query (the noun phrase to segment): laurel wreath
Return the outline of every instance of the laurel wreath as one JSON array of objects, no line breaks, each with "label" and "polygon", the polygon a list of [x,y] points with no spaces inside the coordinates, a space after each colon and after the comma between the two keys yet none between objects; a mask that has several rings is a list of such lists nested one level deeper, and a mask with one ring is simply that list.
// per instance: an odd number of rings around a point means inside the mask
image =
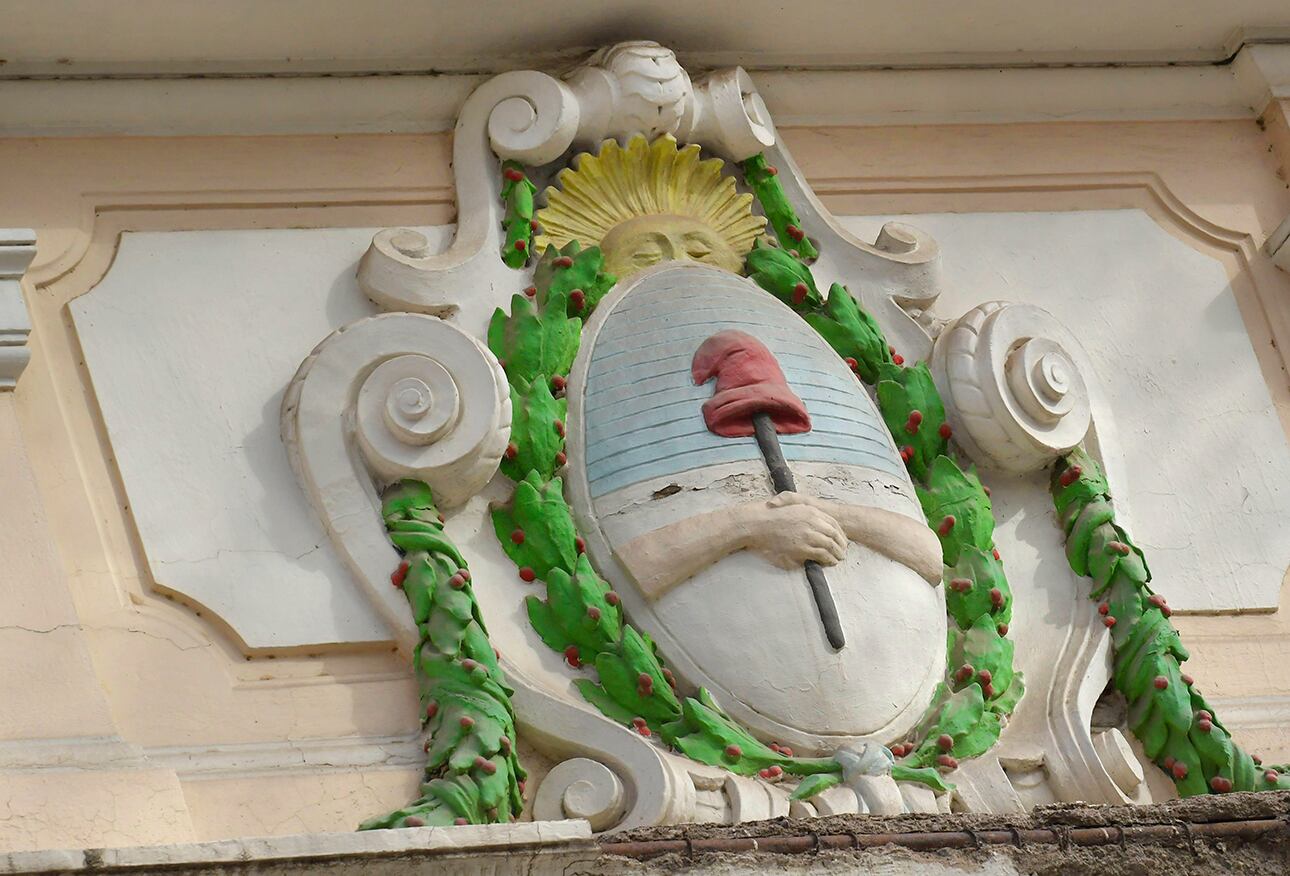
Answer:
[{"label": "laurel wreath", "polygon": [[1169,618],[1171,611],[1164,597],[1153,592],[1145,556],[1115,519],[1109,488],[1100,466],[1082,450],[1076,450],[1053,467],[1051,488],[1058,517],[1066,537],[1066,553],[1072,570],[1093,580],[1090,596],[1110,633],[1114,652],[1112,683],[1128,700],[1128,724],[1147,756],[1169,775],[1181,796],[1238,791],[1290,789],[1286,765],[1262,767],[1260,759],[1239,748],[1181,666],[1189,656]]},{"label": "laurel wreath", "polygon": [[387,534],[404,557],[390,579],[406,595],[420,634],[414,660],[426,737],[426,765],[421,797],[407,806],[361,824],[360,830],[510,821],[522,811],[525,771],[517,760],[515,722],[507,685],[487,635],[465,559],[443,532],[444,519],[435,508],[429,486],[408,479],[387,492],[381,508]]}]

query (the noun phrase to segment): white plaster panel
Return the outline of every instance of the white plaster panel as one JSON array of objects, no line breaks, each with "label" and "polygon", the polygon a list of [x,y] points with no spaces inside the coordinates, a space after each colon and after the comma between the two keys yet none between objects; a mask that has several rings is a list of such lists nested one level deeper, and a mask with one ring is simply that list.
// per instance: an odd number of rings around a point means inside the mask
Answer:
[{"label": "white plaster panel", "polygon": [[[69,306],[154,581],[201,604],[227,622],[249,647],[270,648],[387,640],[392,636],[336,555],[292,471],[279,433],[280,398],[300,363],[332,330],[376,311],[358,290],[354,269],[377,229],[320,229],[126,233],[107,277]],[[426,229],[432,243],[439,246],[452,229]]]},{"label": "white plaster panel", "polygon": [[1199,611],[1275,609],[1290,550],[1290,451],[1222,265],[1161,228],[1142,210],[1070,212],[928,214],[845,218],[843,224],[863,238],[894,218],[931,233],[943,250],[944,290],[933,312],[944,318],[954,318],[982,301],[1000,299],[1031,303],[1049,311],[1079,339],[1092,361],[1093,414],[1108,460],[1120,518],[1147,553],[1156,586],[1175,608]]}]

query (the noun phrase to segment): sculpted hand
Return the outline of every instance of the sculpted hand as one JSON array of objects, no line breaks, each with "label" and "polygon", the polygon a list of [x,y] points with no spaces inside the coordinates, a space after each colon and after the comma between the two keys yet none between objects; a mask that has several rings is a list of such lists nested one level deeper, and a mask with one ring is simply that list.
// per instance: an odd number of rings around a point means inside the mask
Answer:
[{"label": "sculpted hand", "polygon": [[753,503],[744,507],[747,518],[748,536],[745,546],[781,568],[789,569],[798,568],[808,559],[823,565],[835,565],[845,557],[848,539],[840,524],[829,514],[812,504],[811,498],[797,493],[782,493],[763,503]]}]

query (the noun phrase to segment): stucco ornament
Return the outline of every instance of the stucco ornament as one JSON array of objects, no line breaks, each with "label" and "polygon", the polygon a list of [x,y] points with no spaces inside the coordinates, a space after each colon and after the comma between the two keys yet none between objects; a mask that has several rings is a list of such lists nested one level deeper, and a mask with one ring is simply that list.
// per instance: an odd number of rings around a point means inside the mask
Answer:
[{"label": "stucco ornament", "polygon": [[[506,820],[528,800],[538,818],[586,817],[598,831],[691,820],[729,821],[836,813],[1016,809],[1027,795],[1120,802],[1148,794],[1144,783],[1125,782],[1124,748],[1096,742],[1088,713],[1108,680],[1105,627],[1092,622],[1022,650],[1013,629],[1014,586],[1036,595],[1037,582],[1011,582],[995,540],[995,507],[972,462],[1017,475],[1050,464],[1095,433],[1079,341],[1036,307],[989,302],[947,325],[930,312],[939,294],[936,243],[916,229],[890,222],[871,244],[850,237],[819,202],[782,144],[748,74],[736,68],[693,81],[666,48],[631,42],[601,51],[563,80],[533,71],[506,73],[482,85],[463,107],[453,148],[460,212],[455,241],[440,254],[406,228],[380,231],[358,269],[361,288],[388,312],[337,331],[302,366],[283,403],[283,435],[300,478],[330,533],[416,665],[426,737],[427,777],[418,801],[365,824],[382,827]],[[532,796],[516,754],[516,730],[555,763]],[[1023,657],[1036,654],[1062,668],[1055,682],[1024,701]],[[1032,708],[1024,739],[1006,735],[1018,707]],[[934,342],[925,326],[948,325]]]},{"label": "stucco ornament", "polygon": [[1088,369],[1080,343],[1048,313],[1031,305],[989,302],[976,307],[944,329],[938,338],[932,359],[932,369],[965,450],[980,464],[1020,474],[1044,467],[1081,443],[1090,430],[1091,416],[1089,392],[1083,375]]}]

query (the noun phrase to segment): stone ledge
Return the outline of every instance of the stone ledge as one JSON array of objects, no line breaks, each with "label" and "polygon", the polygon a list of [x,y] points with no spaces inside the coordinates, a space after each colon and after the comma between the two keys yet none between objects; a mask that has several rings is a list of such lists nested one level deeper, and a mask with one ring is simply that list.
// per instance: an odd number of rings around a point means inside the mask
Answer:
[{"label": "stone ledge", "polygon": [[507,871],[514,865],[506,860],[520,854],[527,858],[529,873],[559,873],[573,861],[594,859],[599,852],[586,820],[569,820],[492,825],[474,825],[237,839],[202,843],[99,849],[57,850],[0,854],[0,874],[73,873],[226,873],[243,869],[259,873],[300,872],[303,867],[336,873],[393,874],[417,872],[431,861],[459,874]]}]

